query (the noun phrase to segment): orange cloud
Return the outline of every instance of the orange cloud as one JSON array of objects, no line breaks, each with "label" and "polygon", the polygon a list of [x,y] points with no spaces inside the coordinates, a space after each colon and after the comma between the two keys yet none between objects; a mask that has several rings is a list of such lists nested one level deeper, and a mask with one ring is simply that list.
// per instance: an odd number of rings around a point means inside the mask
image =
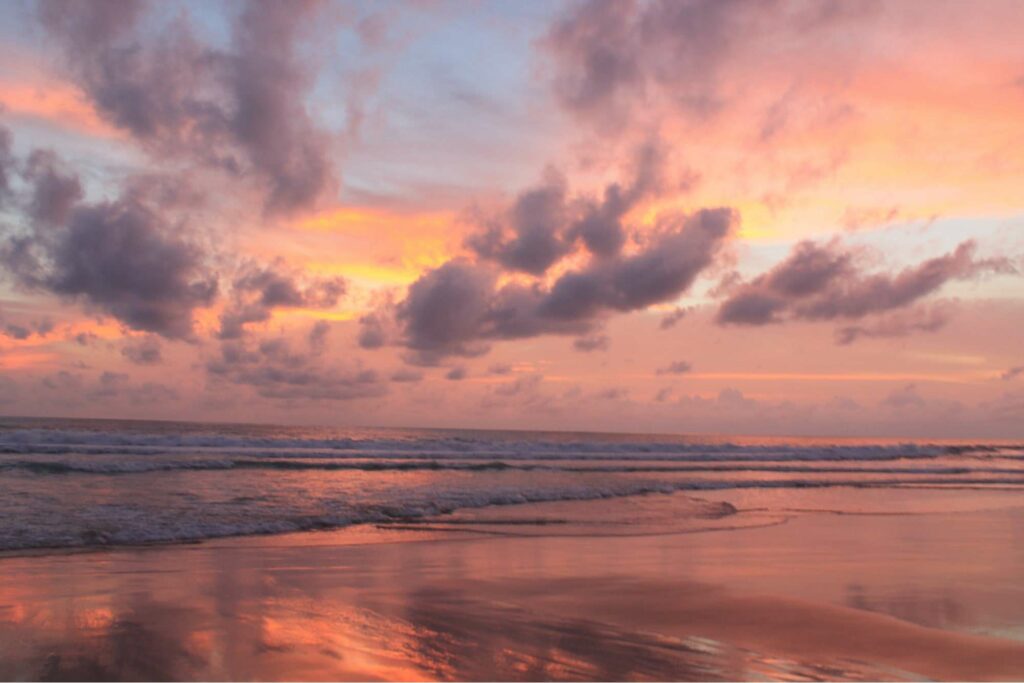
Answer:
[{"label": "orange cloud", "polygon": [[0,348],[0,368],[7,370],[14,370],[35,367],[53,362],[58,359],[58,354],[47,352],[26,352],[4,353]]},{"label": "orange cloud", "polygon": [[113,128],[102,121],[94,110],[74,87],[55,81],[40,83],[0,83],[0,107],[15,116],[42,120],[53,125],[97,137],[109,138],[118,137],[118,133]]}]

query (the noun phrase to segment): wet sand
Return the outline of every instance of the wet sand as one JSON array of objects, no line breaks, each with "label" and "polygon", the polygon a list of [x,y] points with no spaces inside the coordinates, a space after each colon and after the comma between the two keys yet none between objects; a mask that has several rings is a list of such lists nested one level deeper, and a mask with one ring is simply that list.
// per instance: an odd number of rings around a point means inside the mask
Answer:
[{"label": "wet sand", "polygon": [[0,557],[0,678],[37,680],[146,679],[547,680],[551,679],[782,680],[1024,679],[1024,503],[1015,492],[833,490],[772,492],[705,494],[705,504],[665,494],[589,503],[545,504],[468,511],[412,525],[225,540],[200,544]]}]

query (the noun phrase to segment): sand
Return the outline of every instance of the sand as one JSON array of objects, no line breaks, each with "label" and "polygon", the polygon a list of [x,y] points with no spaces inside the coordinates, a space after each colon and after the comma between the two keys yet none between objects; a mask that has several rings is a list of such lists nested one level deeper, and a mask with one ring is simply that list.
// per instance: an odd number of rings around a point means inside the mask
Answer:
[{"label": "sand", "polygon": [[815,680],[1024,679],[1024,504],[1014,492],[843,491],[706,495],[711,504],[730,499],[740,512],[717,515],[713,504],[694,517],[692,504],[679,495],[486,509],[399,527],[378,527],[82,553],[40,553],[0,558],[0,679],[88,680],[188,679],[409,680],[448,679],[495,680],[597,679],[602,680]]}]

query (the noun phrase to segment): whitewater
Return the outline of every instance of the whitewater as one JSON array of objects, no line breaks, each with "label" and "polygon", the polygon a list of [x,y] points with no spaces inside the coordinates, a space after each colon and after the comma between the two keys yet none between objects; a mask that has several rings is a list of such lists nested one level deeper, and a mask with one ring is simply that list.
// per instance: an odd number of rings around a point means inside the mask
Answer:
[{"label": "whitewater", "polygon": [[321,428],[150,422],[0,418],[0,551],[196,541],[220,537],[336,528],[357,524],[418,520],[470,508],[658,494],[699,495],[700,491],[761,488],[785,489],[842,487],[898,490],[916,487],[1024,490],[1024,444],[1005,442],[948,442],[522,432]]}]

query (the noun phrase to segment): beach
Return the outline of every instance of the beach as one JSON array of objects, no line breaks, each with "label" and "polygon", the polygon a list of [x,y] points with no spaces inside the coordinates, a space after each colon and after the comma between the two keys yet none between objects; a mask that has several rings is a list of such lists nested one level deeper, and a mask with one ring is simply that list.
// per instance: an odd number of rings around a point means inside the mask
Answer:
[{"label": "beach", "polygon": [[414,0],[6,0],[0,15],[0,681],[1024,681],[1024,1]]},{"label": "beach", "polygon": [[[12,551],[0,560],[0,678],[44,680],[136,679],[459,680],[1020,680],[1024,675],[1024,508],[1017,490],[786,490],[784,506],[776,489],[712,492],[700,496],[654,494],[618,499],[487,507],[400,524],[360,525],[338,530],[211,540],[197,543],[75,551]],[[645,524],[615,524],[626,518],[647,520]]]}]

